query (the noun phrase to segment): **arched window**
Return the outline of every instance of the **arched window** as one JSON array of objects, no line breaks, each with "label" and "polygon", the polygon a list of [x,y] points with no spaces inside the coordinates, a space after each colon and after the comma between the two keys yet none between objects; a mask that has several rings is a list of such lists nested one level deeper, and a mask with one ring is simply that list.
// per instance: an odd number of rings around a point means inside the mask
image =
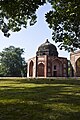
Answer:
[{"label": "arched window", "polygon": [[44,77],[44,64],[42,63],[41,62],[38,66],[38,77]]},{"label": "arched window", "polygon": [[29,67],[29,77],[33,77],[33,65],[34,65],[33,61],[31,61]]},{"label": "arched window", "polygon": [[78,58],[78,60],[76,62],[76,76],[79,77],[80,77],[80,58]]}]

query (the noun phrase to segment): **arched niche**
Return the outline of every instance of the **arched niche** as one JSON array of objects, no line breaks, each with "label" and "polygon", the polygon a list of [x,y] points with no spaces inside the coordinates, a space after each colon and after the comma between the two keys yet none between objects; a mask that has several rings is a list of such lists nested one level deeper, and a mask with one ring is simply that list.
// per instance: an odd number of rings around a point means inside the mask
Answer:
[{"label": "arched niche", "polygon": [[76,62],[76,76],[79,77],[80,77],[80,57],[79,57]]},{"label": "arched niche", "polygon": [[34,64],[32,60],[31,61],[29,65],[29,77],[33,77],[33,68]]},{"label": "arched niche", "polygon": [[44,77],[44,64],[43,63],[39,63],[38,66],[38,77]]},{"label": "arched niche", "polygon": [[62,63],[59,59],[55,59],[54,61],[53,59],[52,66],[52,76],[55,77],[61,77],[63,73],[62,71],[64,70],[62,70],[63,66],[62,68]]}]

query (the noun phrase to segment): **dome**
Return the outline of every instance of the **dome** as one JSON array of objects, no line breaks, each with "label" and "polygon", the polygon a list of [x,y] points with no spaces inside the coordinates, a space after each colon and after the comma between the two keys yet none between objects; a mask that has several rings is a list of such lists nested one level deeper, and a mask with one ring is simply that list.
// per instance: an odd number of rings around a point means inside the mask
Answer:
[{"label": "dome", "polygon": [[36,53],[37,56],[47,55],[50,56],[57,56],[58,58],[58,54],[56,46],[52,44],[48,41],[48,38],[45,43],[44,43],[38,47],[38,51]]}]

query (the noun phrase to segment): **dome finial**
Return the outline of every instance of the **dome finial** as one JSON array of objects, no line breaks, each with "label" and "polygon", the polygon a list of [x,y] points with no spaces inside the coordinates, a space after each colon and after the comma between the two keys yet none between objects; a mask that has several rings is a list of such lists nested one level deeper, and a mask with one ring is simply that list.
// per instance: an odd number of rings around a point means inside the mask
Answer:
[{"label": "dome finial", "polygon": [[46,43],[49,43],[48,39],[46,39]]},{"label": "dome finial", "polygon": [[56,46],[52,44],[47,40],[49,39],[46,39],[46,42],[45,42],[38,47],[38,51],[36,53],[37,56],[47,55],[48,56],[58,56],[58,54]]}]

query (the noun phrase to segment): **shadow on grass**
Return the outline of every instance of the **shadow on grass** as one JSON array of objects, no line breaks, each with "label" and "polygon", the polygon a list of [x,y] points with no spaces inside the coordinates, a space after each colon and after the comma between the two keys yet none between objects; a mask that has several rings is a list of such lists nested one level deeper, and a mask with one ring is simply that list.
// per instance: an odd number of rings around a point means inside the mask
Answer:
[{"label": "shadow on grass", "polygon": [[28,79],[18,80],[17,79],[18,82],[23,83],[28,83],[41,84],[63,84],[76,85],[80,85],[80,80],[68,79],[63,80],[53,79],[40,78],[38,79],[32,78],[34,79],[26,78]]},{"label": "shadow on grass", "polygon": [[0,119],[3,120],[25,120],[23,119],[28,120],[79,120],[80,116],[80,112],[69,112],[62,110],[54,109],[56,108],[51,109],[44,106],[44,104],[35,104],[19,103],[14,103],[12,104],[0,104]]},{"label": "shadow on grass", "polygon": [[15,103],[13,104],[9,104],[3,105],[5,104],[0,104],[0,119],[3,120],[25,120],[23,119],[28,120],[79,120],[80,116],[80,112],[71,112],[65,111],[62,109],[63,110],[54,109],[56,108],[51,109],[46,107],[42,104],[35,104],[19,103]]},{"label": "shadow on grass", "polygon": [[[79,96],[80,90],[80,86],[77,86],[80,84],[80,81],[76,81],[77,82],[70,80],[71,81],[63,80],[45,80],[47,81],[41,80],[28,80],[25,79],[25,80],[13,80],[14,85],[15,84],[17,84],[21,85],[17,87],[13,85],[13,86],[8,85],[1,86],[0,95],[0,120],[38,120],[79,120],[80,118],[80,94]],[[36,85],[33,87],[21,86],[22,83],[26,84],[26,85],[31,83]],[[40,86],[36,86],[39,85],[40,83]],[[79,84],[77,83],[79,82]],[[11,84],[10,82],[9,84]],[[42,83],[42,87],[41,85]],[[15,81],[15,83],[14,82]]]},{"label": "shadow on grass", "polygon": [[[41,84],[63,84],[76,85],[80,85],[80,80],[74,79],[70,78],[72,79],[68,78],[64,79],[61,79],[57,80],[59,79],[54,79],[53,77],[53,79],[39,78],[29,78],[21,79],[17,78],[19,79],[15,78],[16,79],[3,79],[2,81],[6,82],[4,81],[10,81],[11,83],[11,81],[16,83],[13,84],[20,83],[28,83]],[[1,81],[1,80],[0,79],[0,81]]]},{"label": "shadow on grass", "polygon": [[[6,89],[2,89],[0,92],[0,100],[3,99],[1,100],[9,99],[13,99],[26,100],[30,101],[31,100],[38,102],[45,103],[45,102],[53,104],[51,103],[55,102],[71,104],[76,104],[74,105],[80,104],[80,95],[76,95],[79,93],[80,93],[80,88],[77,92],[76,90],[74,91],[73,92],[74,87],[72,90],[68,88],[70,87],[68,86],[45,86],[39,87],[41,86],[37,87],[27,88],[23,87],[17,88],[18,87],[12,88],[14,87],[7,86],[7,88]],[[1,88],[5,88],[4,86]],[[65,88],[68,87],[67,89]]]},{"label": "shadow on grass", "polygon": [[[8,85],[9,89],[2,89],[0,92],[0,120],[6,120],[4,119],[11,120],[24,120],[22,119],[31,120],[79,120],[80,116],[80,96],[76,96],[72,91],[72,94],[68,95],[69,92],[71,93],[71,89],[70,92],[68,87],[68,89],[67,94],[65,88],[67,86],[47,86],[41,87],[27,88],[23,87],[19,88],[15,87],[17,88],[9,87]],[[63,92],[65,93],[62,93]]]}]

